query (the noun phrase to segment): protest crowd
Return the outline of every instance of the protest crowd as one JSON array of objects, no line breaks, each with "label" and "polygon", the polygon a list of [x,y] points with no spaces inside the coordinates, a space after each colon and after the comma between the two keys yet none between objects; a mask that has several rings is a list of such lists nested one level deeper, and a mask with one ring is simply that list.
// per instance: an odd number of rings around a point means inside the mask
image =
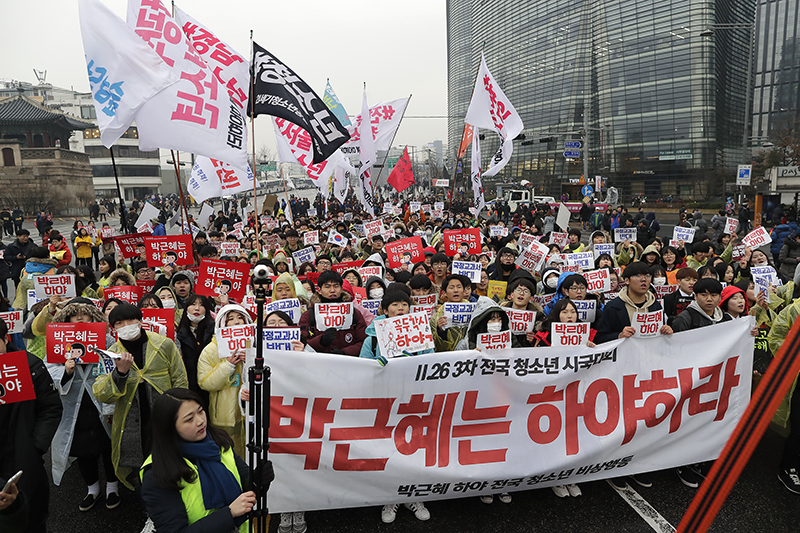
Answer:
[{"label": "protest crowd", "polygon": [[[447,206],[421,194],[413,200],[387,193],[382,216],[369,217],[350,196],[344,205],[319,198],[312,204],[292,198],[266,206],[258,214],[246,200],[228,202],[206,220],[190,219],[191,235],[167,235],[168,219],[178,212],[174,199],[151,198],[156,216],[139,218],[135,234],[118,233],[108,225],[76,222],[73,234],[66,238],[54,230],[43,235],[41,245],[19,227],[1,262],[16,287],[16,299],[0,301],[0,348],[5,354],[22,350],[20,362],[29,373],[36,399],[0,405],[0,461],[4,475],[23,468],[25,475],[0,501],[0,531],[45,531],[49,482],[42,456],[50,448],[55,487],[75,459],[87,491],[74,499],[82,512],[101,502],[110,510],[119,506],[122,487],[138,492],[158,531],[183,531],[188,516],[173,509],[180,496],[164,489],[150,463],[164,461],[163,416],[177,417],[192,405],[222,451],[223,469],[200,469],[200,484],[225,478],[231,508],[194,518],[227,530],[241,526],[251,505],[244,481],[246,449],[245,407],[249,399],[246,350],[231,350],[223,340],[242,333],[252,341],[256,314],[252,269],[262,264],[269,273],[264,328],[274,333],[272,348],[372,359],[376,365],[391,365],[395,356],[378,337],[379,323],[422,312],[432,340],[429,347],[400,357],[434,352],[560,346],[564,324],[581,325],[581,343],[590,346],[638,335],[634,316],[658,313],[661,336],[755,317],[754,384],[765,371],[800,311],[799,287],[800,227],[781,224],[771,232],[772,253],[764,253],[762,228],[750,229],[723,211],[711,224],[681,223],[670,237],[661,236],[654,215],[610,209],[576,224],[559,226],[553,206],[521,204],[513,213],[501,200],[479,219],[461,200]],[[777,475],[787,489],[800,495],[800,434],[790,431]],[[431,517],[423,501],[385,505],[379,512],[382,522],[391,523],[402,506],[422,521]],[[711,465],[695,464],[676,468],[674,480],[688,487],[699,488]],[[280,514],[279,533],[301,533],[309,527],[302,511]],[[644,473],[612,479],[614,486],[652,487],[651,475]],[[788,398],[781,423],[800,423],[800,409],[794,395]],[[580,497],[582,487],[574,483],[551,487],[559,498]],[[512,502],[509,491],[479,497],[484,504]],[[13,391],[2,380],[0,398]]]}]

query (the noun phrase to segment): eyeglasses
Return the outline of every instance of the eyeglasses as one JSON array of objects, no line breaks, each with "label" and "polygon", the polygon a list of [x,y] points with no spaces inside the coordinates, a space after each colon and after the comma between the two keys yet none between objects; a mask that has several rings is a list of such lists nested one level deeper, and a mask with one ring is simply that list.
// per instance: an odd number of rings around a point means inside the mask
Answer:
[{"label": "eyeglasses", "polygon": [[522,296],[526,296],[531,295],[531,291],[528,289],[524,287],[516,287],[513,292],[516,293],[520,294]]},{"label": "eyeglasses", "polygon": [[638,274],[631,276],[631,277],[639,279],[650,279],[653,277],[649,274]]},{"label": "eyeglasses", "polygon": [[587,288],[586,286],[578,285],[574,285],[568,289],[568,292],[582,293],[587,292]]},{"label": "eyeglasses", "polygon": [[514,259],[515,257],[515,255],[510,253],[505,253],[500,256],[501,259]]}]

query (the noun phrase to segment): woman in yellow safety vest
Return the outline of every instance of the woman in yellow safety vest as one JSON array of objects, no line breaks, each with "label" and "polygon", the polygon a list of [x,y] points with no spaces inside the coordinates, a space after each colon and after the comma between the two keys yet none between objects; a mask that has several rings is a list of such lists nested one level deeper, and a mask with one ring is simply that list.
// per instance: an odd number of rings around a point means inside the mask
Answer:
[{"label": "woman in yellow safety vest", "polygon": [[[142,496],[148,513],[159,533],[184,532],[192,524],[196,530],[208,533],[229,533],[237,528],[240,533],[248,532],[247,516],[257,501],[255,492],[242,490],[248,484],[249,466],[233,452],[233,440],[226,432],[208,424],[205,406],[198,393],[182,388],[174,388],[167,391],[154,402],[151,421],[152,439],[152,453],[145,461],[140,471],[142,483]],[[274,476],[271,463],[268,462],[261,479],[267,487]]]}]

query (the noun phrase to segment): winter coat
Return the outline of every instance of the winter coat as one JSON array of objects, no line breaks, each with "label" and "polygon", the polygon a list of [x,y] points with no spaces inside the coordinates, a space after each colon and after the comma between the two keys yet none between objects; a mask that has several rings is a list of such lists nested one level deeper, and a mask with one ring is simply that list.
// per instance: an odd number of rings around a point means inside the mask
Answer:
[{"label": "winter coat", "polygon": [[[800,243],[798,243],[796,239],[790,236],[785,239],[780,251],[779,259],[780,263],[779,274],[783,275],[786,279],[793,279],[800,257]],[[797,235],[800,235],[800,231],[798,231]]]},{"label": "winter coat", "polygon": [[84,259],[92,257],[92,246],[93,242],[91,236],[88,235],[83,237],[79,236],[74,240],[75,250],[75,254],[77,258]]},{"label": "winter coat", "polygon": [[[53,244],[49,244],[48,248],[50,252],[50,257],[57,260],[57,268],[71,264],[72,258],[72,254],[67,245],[63,240],[61,244],[57,249]],[[91,249],[89,255],[91,257]]]},{"label": "winter coat", "polygon": [[733,320],[731,316],[724,312],[719,307],[715,307],[714,312],[714,319],[708,316],[699,306],[696,301],[693,301],[688,308],[679,314],[672,322],[671,327],[675,333],[712,325],[730,320]]},{"label": "winter coat", "polygon": [[[132,465],[143,462],[144,457],[135,453],[140,447],[141,428],[138,426],[139,414],[129,420],[128,416],[132,406],[139,401],[134,397],[140,385],[150,384],[152,393],[148,395],[151,405],[156,396],[171,388],[180,387],[188,388],[188,381],[185,367],[174,342],[163,336],[147,331],[147,340],[144,350],[145,367],[141,370],[134,362],[126,376],[121,376],[116,368],[109,374],[104,374],[98,377],[92,388],[95,397],[103,403],[114,404],[115,410],[111,431],[112,447],[112,460],[118,478],[129,488],[133,490],[126,478],[132,470]],[[121,353],[127,351],[119,341],[107,349],[112,352]],[[134,448],[122,450],[126,446]]]},{"label": "winter coat", "polygon": [[46,259],[32,258],[26,261],[25,266],[20,275],[20,283],[17,288],[14,302],[12,306],[16,309],[28,309],[27,298],[27,291],[35,288],[34,277],[41,275],[51,275],[55,273],[57,261],[49,258]]},{"label": "winter coat", "polygon": [[793,234],[800,234],[800,226],[795,222],[791,222],[789,223],[776,226],[770,233],[772,241],[770,248],[771,253],[775,254],[779,254],[781,251],[786,238],[790,237]]},{"label": "winter coat", "polygon": [[[334,351],[340,351],[347,355],[356,356],[360,354],[363,342],[366,338],[366,323],[362,315],[354,307],[352,325],[348,330],[337,330],[333,340],[328,346],[322,346],[321,341],[325,330],[319,330],[316,323],[315,308],[322,301],[318,293],[314,293],[310,300],[311,306],[301,317],[299,323],[302,342],[311,346],[315,351],[325,353],[334,353]],[[353,299],[347,292],[343,291],[337,302],[349,302]]]},{"label": "winter coat", "polygon": [[[465,335],[458,343],[455,350],[474,350],[477,346],[477,339],[478,335],[487,332],[486,324],[493,313],[498,311],[501,315],[502,323],[501,331],[506,331],[510,329],[510,320],[507,314],[499,305],[489,298],[483,297],[478,299]],[[518,348],[520,345],[515,335],[511,335],[512,348]]]},{"label": "winter coat", "polygon": [[111,273],[108,277],[108,287],[115,287],[117,281],[121,279],[123,280],[125,286],[135,286],[136,282],[135,277],[129,271],[118,268]]},{"label": "winter coat", "polygon": [[[437,324],[438,320],[444,316],[444,305],[441,305],[432,315],[430,323],[434,340],[435,352],[441,352],[454,351],[457,345],[463,338],[466,334],[467,330],[467,326],[454,326],[444,330],[440,329]],[[482,297],[478,299],[480,300],[484,298],[488,300],[488,298]]]},{"label": "winter coat", "polygon": [[620,292],[617,298],[610,301],[606,304],[602,316],[596,325],[597,333],[594,342],[598,344],[618,339],[620,334],[624,328],[631,325],[631,315],[635,312],[650,312],[657,311],[662,309],[661,305],[656,299],[652,292],[647,292],[645,301],[640,307],[633,303],[628,295],[628,288],[624,287]]},{"label": "winter coat", "polygon": [[[0,406],[0,477],[8,479],[21,469],[24,473],[17,486],[36,510],[30,514],[28,531],[44,530],[48,513],[49,491],[50,482],[44,465],[43,456],[48,450],[59,425],[62,415],[62,403],[43,362],[34,355],[27,352],[27,359],[36,399]],[[0,514],[0,531],[6,532],[4,518]],[[8,347],[9,352],[18,350],[10,343]]]},{"label": "winter coat", "polygon": [[[210,325],[210,316],[203,320],[209,320],[209,324],[203,332],[203,338],[196,338],[187,324],[175,331],[175,342],[182,356],[186,371],[189,384],[188,388],[198,393],[204,400],[209,401],[209,394],[198,385],[198,363],[201,352],[211,341],[214,334],[214,329]],[[206,313],[210,313],[209,309]]]},{"label": "winter coat", "polygon": [[[27,260],[27,256],[32,249],[36,247],[35,243],[29,239],[27,243],[23,244],[18,238],[6,247],[4,256],[4,260],[10,264],[11,272],[11,276],[14,280],[18,280]],[[22,255],[22,259],[17,259],[17,255]]]}]

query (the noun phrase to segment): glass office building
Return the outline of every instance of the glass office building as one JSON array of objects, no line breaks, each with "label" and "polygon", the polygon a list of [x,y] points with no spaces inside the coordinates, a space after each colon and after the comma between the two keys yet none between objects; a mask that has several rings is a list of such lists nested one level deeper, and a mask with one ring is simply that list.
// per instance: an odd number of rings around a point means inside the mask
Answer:
[{"label": "glass office building", "polygon": [[[515,141],[513,159],[497,178],[510,182],[532,181],[538,193],[559,196],[565,191],[577,198],[584,166],[582,158],[568,159],[564,156],[564,141],[584,139],[590,180],[601,174],[626,197],[642,193],[652,199],[668,195],[699,198],[720,193],[724,176],[730,182],[737,165],[745,161],[743,138],[746,120],[748,58],[752,51],[750,26],[755,20],[756,0],[603,0],[566,0],[558,2],[543,0],[447,0],[449,145],[454,152],[458,145],[482,50],[489,68],[525,123],[524,137]],[[486,158],[496,150],[499,141],[492,131],[483,131],[482,152]],[[739,24],[736,29],[716,29],[712,36],[700,34],[719,24]],[[468,154],[464,162],[465,176],[469,165]]]}]

